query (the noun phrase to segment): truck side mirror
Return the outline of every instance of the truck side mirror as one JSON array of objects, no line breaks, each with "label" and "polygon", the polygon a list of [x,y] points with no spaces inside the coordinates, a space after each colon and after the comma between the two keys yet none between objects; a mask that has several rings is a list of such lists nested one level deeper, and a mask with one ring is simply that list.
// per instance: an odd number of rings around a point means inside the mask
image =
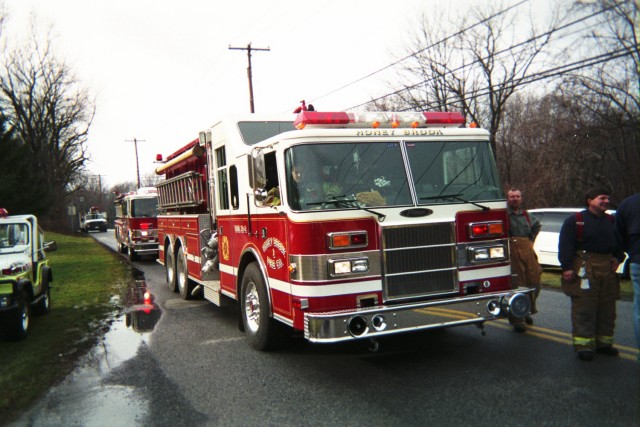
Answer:
[{"label": "truck side mirror", "polygon": [[250,163],[250,175],[254,197],[257,205],[262,207],[267,197],[267,192],[265,188],[267,183],[264,152],[262,150],[254,148],[251,152]]},{"label": "truck side mirror", "polygon": [[56,251],[57,249],[57,244],[55,240],[52,241],[44,242],[43,248],[45,252],[49,252]]}]

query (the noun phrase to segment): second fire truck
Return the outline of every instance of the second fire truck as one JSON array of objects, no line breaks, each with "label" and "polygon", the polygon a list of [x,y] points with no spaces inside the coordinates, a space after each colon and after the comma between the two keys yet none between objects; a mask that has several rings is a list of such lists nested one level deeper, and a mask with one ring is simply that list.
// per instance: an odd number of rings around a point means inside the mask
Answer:
[{"label": "second fire truck", "polygon": [[219,121],[196,139],[172,154],[156,172],[167,177],[158,187],[158,220],[159,262],[165,266],[168,286],[187,300],[198,291],[216,305],[234,301],[239,310],[240,324],[253,347],[262,350],[276,347],[291,330],[301,331],[310,342],[327,343],[370,338],[375,345],[377,337],[425,329],[467,325],[483,326],[486,321],[508,316],[523,317],[529,313],[529,289],[511,289],[506,205],[486,130],[465,126],[464,118],[458,113],[388,113],[303,112],[294,118],[251,115]]},{"label": "second fire truck", "polygon": [[121,253],[128,254],[130,261],[137,261],[141,255],[157,255],[158,251],[157,226],[157,191],[155,187],[143,187],[125,194],[118,194],[114,199],[115,209],[115,235],[118,248]]}]

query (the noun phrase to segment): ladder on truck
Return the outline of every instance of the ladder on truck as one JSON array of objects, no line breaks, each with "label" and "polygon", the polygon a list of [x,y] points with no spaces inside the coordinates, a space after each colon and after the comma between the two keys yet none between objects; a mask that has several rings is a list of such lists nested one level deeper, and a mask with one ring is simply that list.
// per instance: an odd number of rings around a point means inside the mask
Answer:
[{"label": "ladder on truck", "polygon": [[191,171],[169,179],[157,185],[158,199],[158,204],[160,208],[173,208],[198,207],[206,202],[206,196],[204,186],[203,174]]}]

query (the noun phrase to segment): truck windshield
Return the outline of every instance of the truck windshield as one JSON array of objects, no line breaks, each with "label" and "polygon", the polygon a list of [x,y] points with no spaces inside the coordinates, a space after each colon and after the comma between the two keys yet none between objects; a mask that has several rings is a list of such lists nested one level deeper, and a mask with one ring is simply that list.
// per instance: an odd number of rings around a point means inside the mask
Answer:
[{"label": "truck windshield", "polygon": [[505,199],[499,181],[496,167],[488,142],[477,142],[430,141],[411,144],[407,144],[407,154],[419,204],[432,204],[471,201],[488,201]]},{"label": "truck windshield", "polygon": [[131,217],[137,218],[152,217],[157,216],[157,198],[134,199],[131,202]]},{"label": "truck windshield", "polygon": [[[412,143],[395,142],[311,144],[289,148],[285,154],[287,189],[287,199],[293,210],[354,208],[362,207],[403,206],[418,204],[425,205],[444,203],[461,203],[465,201],[485,201],[505,199],[498,183],[495,165],[488,142],[426,141]],[[408,166],[404,161],[403,150],[407,150]]]}]

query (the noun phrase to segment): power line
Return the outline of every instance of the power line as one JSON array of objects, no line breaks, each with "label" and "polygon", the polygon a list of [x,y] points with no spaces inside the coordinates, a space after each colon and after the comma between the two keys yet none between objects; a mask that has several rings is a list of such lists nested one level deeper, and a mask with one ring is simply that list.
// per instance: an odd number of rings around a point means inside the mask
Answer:
[{"label": "power line", "polygon": [[[509,52],[514,53],[515,49],[522,46],[525,46],[530,43],[541,38],[550,36],[558,32],[574,26],[606,12],[610,10],[612,6],[577,19],[557,28],[528,39],[500,51],[495,52],[491,56],[496,57]],[[430,77],[412,85],[397,90],[360,104],[347,108],[346,110],[354,109],[383,99],[394,95],[398,95],[404,91],[409,91],[415,89],[420,86],[436,80],[437,77]],[[475,65],[480,64],[482,60],[487,58],[479,58],[452,70],[446,70],[443,75],[439,77],[443,77],[465,69],[473,67]],[[580,29],[562,36],[559,38],[564,38],[578,33],[584,31],[584,29]],[[433,47],[448,39],[447,37],[429,46]],[[526,78],[525,75],[519,82]],[[424,49],[415,54],[425,51]],[[408,59],[406,56],[403,60]],[[412,57],[416,54],[408,56]]]},{"label": "power line", "polygon": [[[508,90],[513,89],[522,84],[527,84],[564,75],[577,70],[586,68],[626,56],[632,55],[631,49],[623,48],[615,51],[609,52],[589,58],[584,59],[543,71],[534,75],[527,76],[516,83],[512,82],[496,85],[492,90]],[[485,87],[483,92],[479,92],[473,95],[464,94],[464,99],[470,100],[485,96],[491,92],[492,88]],[[427,102],[418,106],[421,108],[429,109],[435,105]],[[405,111],[414,109],[410,107],[400,111]]]},{"label": "power line", "polygon": [[512,9],[516,8],[530,0],[523,0],[518,3],[509,7],[473,24],[430,45],[424,48],[410,54],[396,61],[391,63],[384,67],[368,74],[350,83],[344,85],[338,88],[313,99],[314,102],[325,97],[344,89],[370,77],[394,66],[422,52],[459,35],[466,31],[468,31],[477,26],[507,12]]}]

